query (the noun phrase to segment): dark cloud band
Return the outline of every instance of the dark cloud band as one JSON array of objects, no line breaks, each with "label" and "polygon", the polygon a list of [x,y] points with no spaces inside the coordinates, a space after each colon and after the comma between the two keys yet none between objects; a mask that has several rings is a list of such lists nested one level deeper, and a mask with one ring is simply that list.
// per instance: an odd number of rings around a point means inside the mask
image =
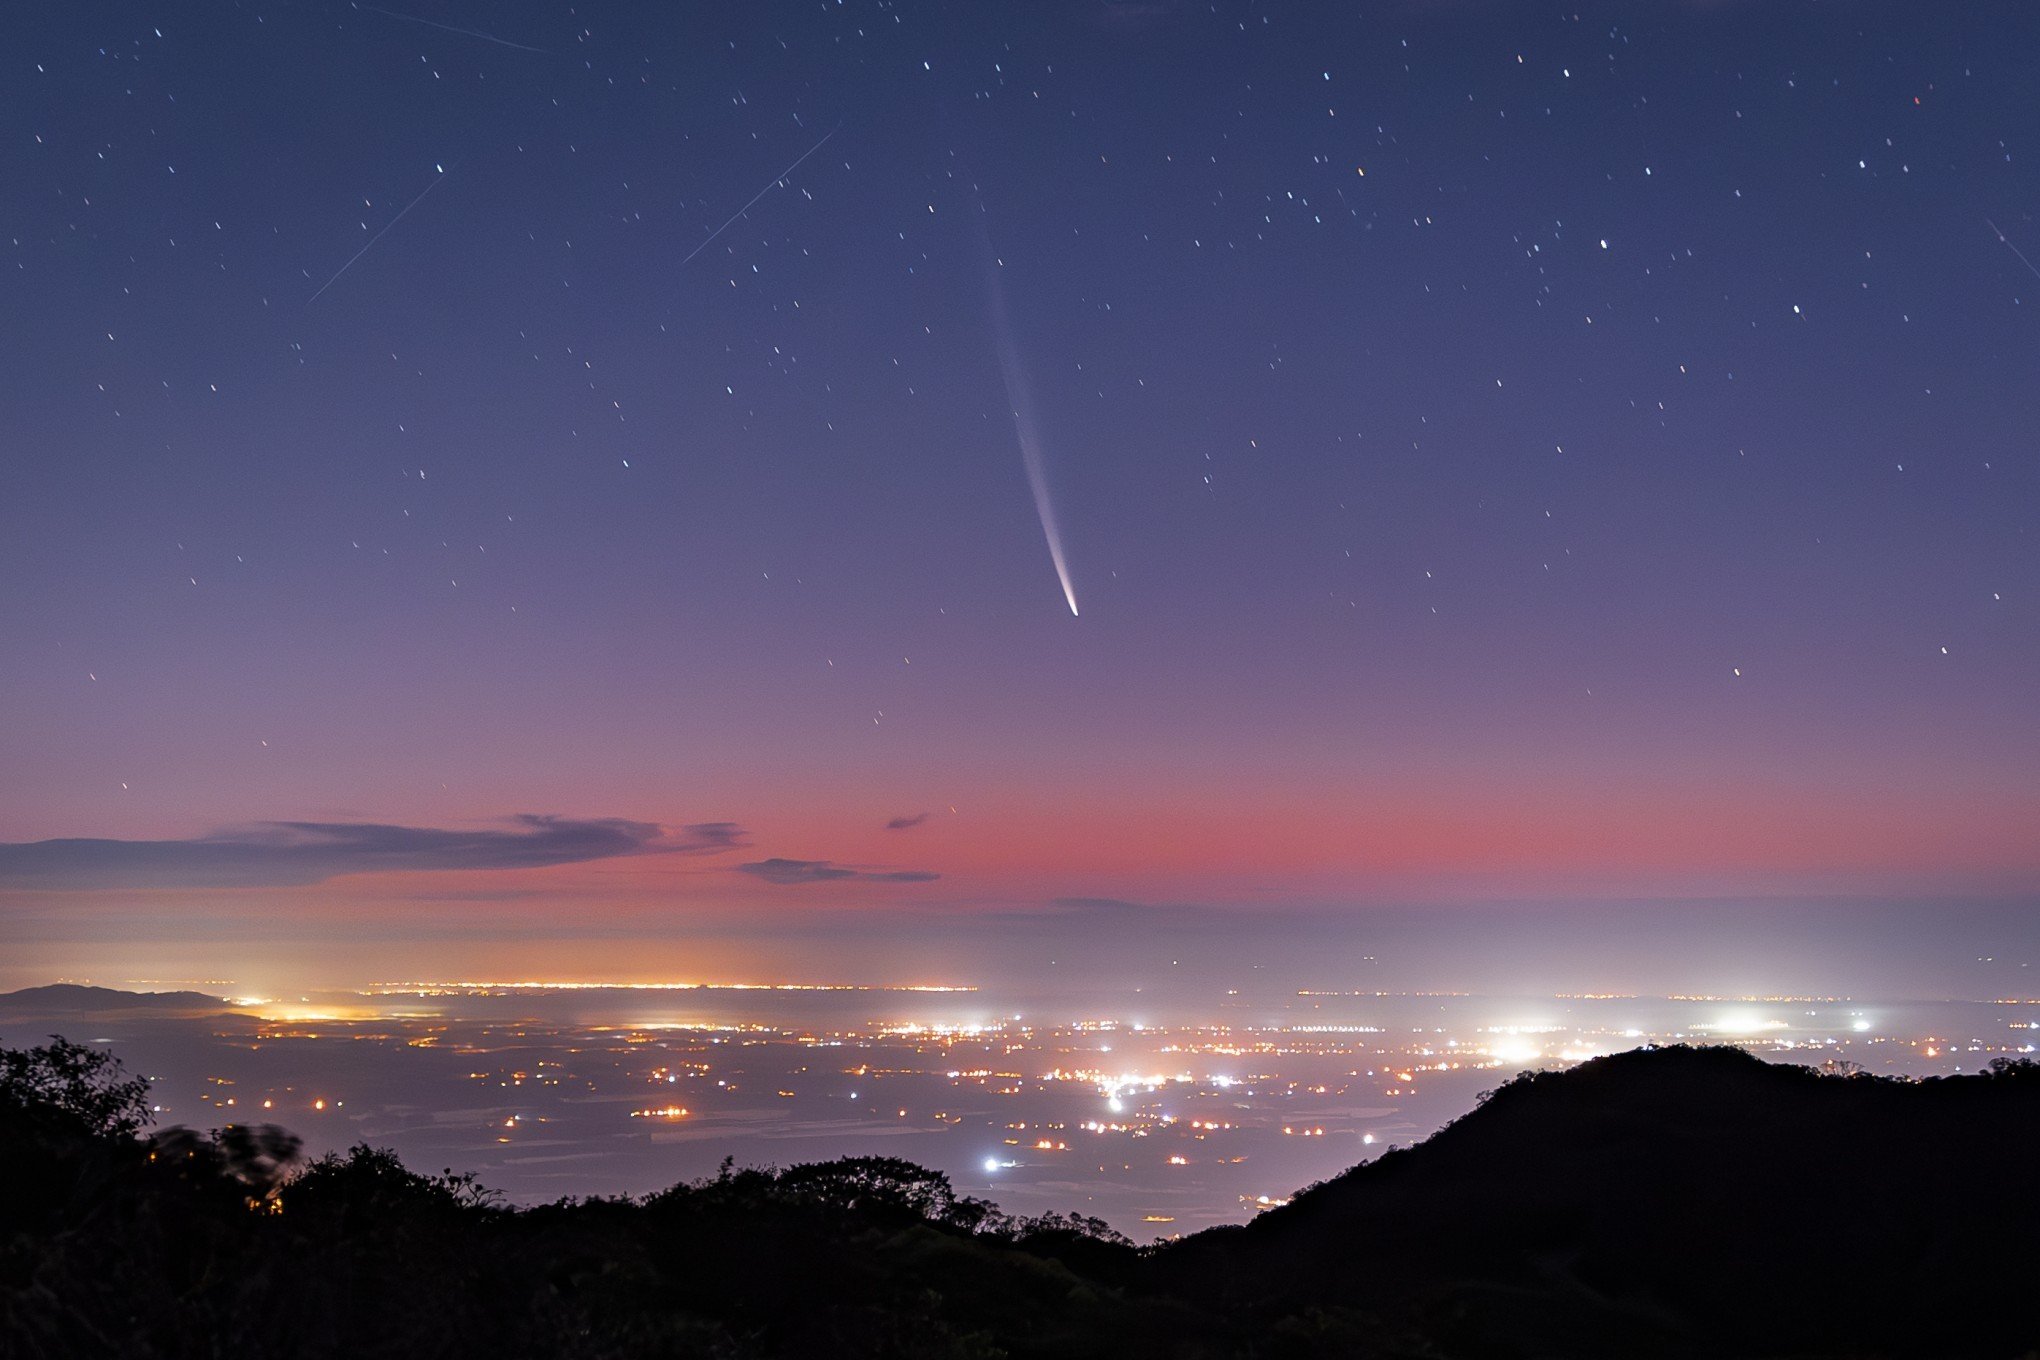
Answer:
[{"label": "dark cloud band", "polygon": [[932,882],[940,877],[939,873],[911,870],[888,871],[861,869],[837,865],[832,862],[774,858],[737,865],[737,870],[775,884],[791,885],[854,880],[911,883]]},{"label": "dark cloud band", "polygon": [[457,830],[365,823],[272,822],[181,840],[58,839],[0,845],[0,888],[62,890],[137,888],[300,886],[358,873],[531,868],[649,854],[715,854],[745,845],[743,829],[730,822],[697,823],[672,830],[650,822],[521,815],[506,829]]}]

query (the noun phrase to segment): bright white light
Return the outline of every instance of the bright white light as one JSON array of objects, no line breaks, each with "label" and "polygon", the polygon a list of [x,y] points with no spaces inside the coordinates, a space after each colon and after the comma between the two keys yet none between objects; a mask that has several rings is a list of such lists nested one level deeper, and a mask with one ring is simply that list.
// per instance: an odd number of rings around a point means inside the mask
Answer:
[{"label": "bright white light", "polygon": [[1852,1030],[1859,1033],[1868,1031],[1871,1027],[1870,1021],[1863,1019],[1857,1019],[1851,1025]]},{"label": "bright white light", "polygon": [[1699,1030],[1734,1036],[1745,1036],[1787,1028],[1785,1022],[1768,1018],[1754,1012],[1738,1011],[1725,1014],[1713,1024],[1696,1026]]},{"label": "bright white light", "polygon": [[984,1160],[984,1168],[987,1173],[994,1173],[1001,1167],[998,1159],[989,1157]]}]

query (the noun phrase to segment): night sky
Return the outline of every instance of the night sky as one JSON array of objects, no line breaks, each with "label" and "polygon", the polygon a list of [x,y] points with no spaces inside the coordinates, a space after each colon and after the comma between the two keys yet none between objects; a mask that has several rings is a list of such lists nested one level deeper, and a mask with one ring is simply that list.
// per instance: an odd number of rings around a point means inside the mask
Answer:
[{"label": "night sky", "polygon": [[[0,83],[0,953],[0,979],[772,976],[918,983],[1047,965],[1037,925],[1129,953],[1188,921],[1217,954],[1338,930],[1437,927],[1428,976],[1505,985],[1522,940],[1566,929],[1571,983],[1633,980],[1672,938],[1789,973],[1833,961],[1944,986],[2009,987],[1980,957],[2039,958],[2040,460],[2040,13],[2025,4],[1114,4],[368,5],[263,5],[39,4],[12,15]],[[1816,919],[1782,946],[1750,922]]]}]

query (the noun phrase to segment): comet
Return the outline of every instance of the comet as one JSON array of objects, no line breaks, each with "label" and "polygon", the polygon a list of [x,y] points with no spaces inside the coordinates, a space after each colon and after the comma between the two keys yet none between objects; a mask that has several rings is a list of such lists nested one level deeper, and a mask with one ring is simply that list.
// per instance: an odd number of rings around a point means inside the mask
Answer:
[{"label": "comet", "polygon": [[1025,469],[1049,553],[1065,599],[1073,616],[1080,615],[1046,478],[1045,464],[1034,418],[1032,397],[1013,335],[997,261],[992,252],[988,234],[982,234],[991,311],[1003,379]]}]

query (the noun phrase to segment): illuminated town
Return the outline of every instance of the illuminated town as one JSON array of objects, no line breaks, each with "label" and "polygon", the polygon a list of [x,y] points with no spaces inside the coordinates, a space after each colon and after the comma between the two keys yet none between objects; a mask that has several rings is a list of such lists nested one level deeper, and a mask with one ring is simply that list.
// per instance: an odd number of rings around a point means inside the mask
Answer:
[{"label": "illuminated town", "polygon": [[747,1165],[783,1165],[865,1153],[899,1156],[946,1171],[959,1188],[1018,1212],[1080,1210],[1143,1240],[1241,1220],[1390,1147],[1419,1141],[1515,1074],[1654,1043],[1735,1043],[1776,1061],[1907,1076],[1975,1071],[1995,1057],[2035,1052],[2040,1008],[2021,1002],[1881,1004],[1835,997],[1565,996],[1502,999],[1462,995],[1306,992],[1249,1001],[1235,992],[1212,1000],[1223,1020],[1141,1019],[1136,1002],[1085,1016],[994,1010],[994,998],[970,986],[636,985],[484,981],[394,983],[351,994],[237,998],[214,1014],[97,1014],[97,1038],[149,1076],[160,1124],[278,1123],[302,1134],[311,1153],[363,1143],[397,1150],[410,1165],[466,1168],[514,1202],[647,1192],[712,1173],[725,1156]]}]

